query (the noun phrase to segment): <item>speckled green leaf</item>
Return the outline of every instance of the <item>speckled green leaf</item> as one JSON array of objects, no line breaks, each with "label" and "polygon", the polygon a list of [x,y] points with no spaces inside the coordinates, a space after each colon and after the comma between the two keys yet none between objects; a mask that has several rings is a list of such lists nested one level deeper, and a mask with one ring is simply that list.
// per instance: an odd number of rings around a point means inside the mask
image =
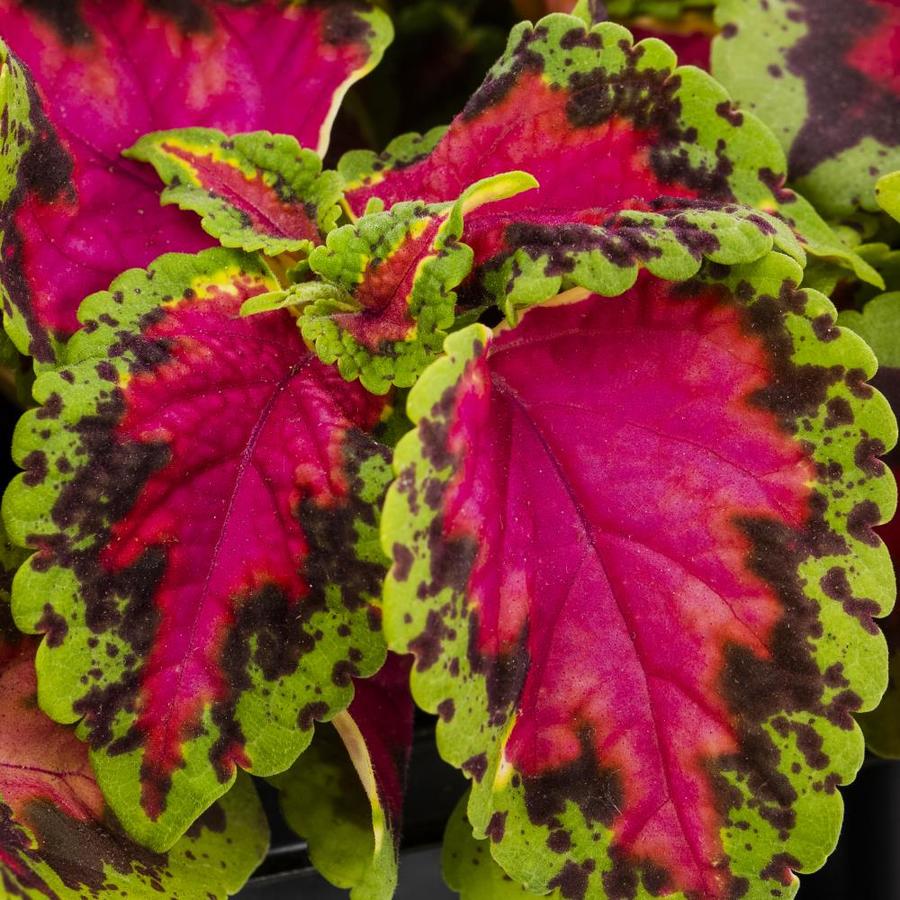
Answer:
[{"label": "speckled green leaf", "polygon": [[382,544],[395,560],[385,587],[385,628],[391,648],[417,655],[411,683],[417,703],[441,716],[436,737],[441,754],[473,779],[468,818],[506,871],[535,892],[557,887],[566,899],[630,897],[794,897],[798,873],[818,869],[837,842],[842,806],[837,786],[851,781],[863,759],[863,740],[852,714],[874,709],[887,684],[887,650],[874,618],[889,613],[895,598],[887,550],[871,529],[895,513],[896,486],[878,457],[896,442],[896,423],[883,396],[865,384],[875,371],[874,354],[850,331],[838,329],[827,297],[798,287],[802,272],[788,256],[772,253],[752,263],[728,268],[711,263],[691,282],[671,285],[645,273],[625,296],[534,307],[516,327],[495,334],[478,324],[447,338],[447,355],[428,368],[410,394],[407,412],[418,427],[399,442],[382,524]]},{"label": "speckled green leaf", "polygon": [[900,26],[900,7],[888,0],[720,0],[715,11],[721,31],[713,46],[712,71],[743,109],[751,110],[769,125],[787,153],[789,180],[828,218],[841,218],[859,210],[877,211],[874,189],[879,176],[900,168],[900,118],[897,114],[900,90],[895,64]]},{"label": "speckled green leaf", "polygon": [[268,826],[250,779],[243,775],[229,792],[202,815],[167,853],[155,853],[135,843],[121,831],[103,800],[89,764],[87,749],[70,729],[51,721],[37,706],[34,662],[36,643],[32,638],[0,639],[0,891],[5,900],[83,900],[116,896],[146,900],[216,900],[236,893],[265,855],[268,843]]},{"label": "speckled green leaf", "polygon": [[313,250],[309,258],[310,272],[320,280],[294,289],[299,298],[306,292],[315,298],[304,307],[298,321],[302,334],[325,363],[336,363],[345,379],[359,378],[364,387],[377,394],[385,394],[392,385],[408,388],[439,351],[456,314],[456,287],[470,274],[474,252],[460,240],[466,215],[473,210],[536,187],[536,182],[523,172],[498,175],[473,185],[453,204],[428,205],[418,201],[399,203],[386,212],[375,212],[328,234],[326,245]]},{"label": "speckled green leaf", "polygon": [[0,40],[0,108],[6,124],[0,133],[0,211],[20,184],[18,171],[19,165],[30,144],[34,129],[30,120],[30,102],[27,76],[21,64],[13,57],[5,43]]},{"label": "speckled green leaf", "polygon": [[876,184],[876,198],[878,205],[894,219],[900,222],[900,170],[883,176]]},{"label": "speckled green leaf", "polygon": [[15,257],[21,254],[21,247],[9,239],[14,211],[28,188],[32,170],[27,164],[27,154],[33,143],[37,145],[32,158],[40,153],[40,143],[47,138],[48,126],[25,69],[11,53],[5,43],[0,39],[0,113],[6,125],[0,130],[0,236],[6,248],[5,257],[0,263],[0,294],[3,306],[3,324],[10,338],[17,347],[28,347],[29,324],[25,313],[10,301],[11,275]]},{"label": "speckled green leaf", "polygon": [[335,172],[322,172],[321,160],[315,152],[302,148],[295,137],[260,131],[228,136],[214,129],[190,128],[157,132],[144,136],[124,155],[152,164],[167,186],[162,193],[161,202],[199,213],[203,228],[225,246],[251,251],[262,250],[268,255],[309,250],[334,226],[340,211],[338,204],[341,196],[340,179]]},{"label": "speckled green leaf", "polygon": [[[475,839],[466,812],[468,793],[460,800],[449,820],[444,835],[442,858],[443,876],[448,886],[459,894],[460,900],[527,900],[536,896],[508,876],[491,855],[488,838]],[[565,900],[558,888],[544,895],[552,900]]]},{"label": "speckled green leaf", "polygon": [[386,404],[322,364],[304,344],[293,319],[284,310],[244,319],[237,314],[244,299],[278,286],[259,257],[217,247],[196,255],[161,256],[148,270],[130,270],[80,307],[83,328],[70,339],[62,367],[42,374],[34,386],[39,407],[22,416],[14,438],[13,457],[24,470],[7,489],[2,510],[12,539],[35,552],[14,579],[13,610],[20,629],[45,635],[38,656],[40,703],[57,722],[79,722],[78,735],[89,742],[100,788],[125,829],[148,847],[167,850],[201,811],[228,789],[240,767],[264,776],[285,770],[310,741],[315,721],[330,719],[353,699],[352,676],[372,674],[385,659],[378,604],[385,563],[376,536],[381,497],[390,477],[389,452],[372,438]]},{"label": "speckled green leaf", "polygon": [[[839,324],[852,329],[866,340],[875,352],[880,366],[873,382],[887,398],[896,414],[900,411],[900,291],[873,298],[861,312],[851,311],[841,312]],[[900,608],[896,608],[881,624],[886,634],[890,656],[890,674],[887,692],[876,710],[860,717],[869,749],[883,756],[900,758]],[[895,577],[900,568],[900,522],[896,518],[880,527],[878,532],[890,551],[894,567]],[[896,476],[900,470],[900,453],[896,449],[884,458]]]}]

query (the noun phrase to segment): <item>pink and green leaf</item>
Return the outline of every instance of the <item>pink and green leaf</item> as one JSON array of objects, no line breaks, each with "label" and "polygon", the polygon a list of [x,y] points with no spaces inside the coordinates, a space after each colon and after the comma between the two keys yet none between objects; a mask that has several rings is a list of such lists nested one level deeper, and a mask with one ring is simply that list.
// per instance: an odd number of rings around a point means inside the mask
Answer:
[{"label": "pink and green leaf", "polygon": [[297,834],[307,840],[310,858],[318,871],[334,885],[349,890],[352,900],[389,900],[395,893],[406,774],[412,743],[413,705],[409,690],[410,657],[389,656],[385,665],[373,678],[355,681],[356,694],[349,708],[317,731],[312,744],[289,771],[271,780],[281,793],[281,808],[286,821]]},{"label": "pink and green leaf", "polygon": [[695,276],[705,260],[726,265],[751,262],[775,248],[794,258],[802,266],[807,258],[791,229],[782,220],[753,209],[732,204],[664,198],[649,204],[648,211],[628,210],[609,217],[602,225],[536,226],[510,227],[507,232],[515,252],[499,256],[484,268],[483,284],[513,324],[521,311],[571,288],[583,288],[604,296],[617,296],[633,286],[642,268],[659,278],[682,281]]},{"label": "pink and green leaf", "polygon": [[188,900],[223,898],[237,892],[265,855],[269,838],[266,820],[249,777],[242,777],[230,792],[208,809],[166,854],[142,848],[123,833],[105,804],[90,767],[87,749],[70,729],[51,721],[36,705],[35,640],[4,637],[0,641],[0,881],[4,897],[58,900],[116,894],[133,898],[153,898],[163,894]]},{"label": "pink and green leaf", "polygon": [[15,578],[13,611],[20,629],[46,634],[38,658],[41,705],[58,722],[79,722],[105,797],[130,834],[158,851],[171,845],[196,816],[233,783],[238,766],[264,776],[286,769],[311,740],[313,722],[330,718],[353,699],[352,676],[374,673],[385,657],[378,602],[384,570],[377,529],[381,498],[389,478],[389,452],[370,436],[386,405],[320,362],[305,346],[291,316],[282,311],[243,319],[238,314],[245,299],[278,286],[259,258],[217,248],[194,256],[170,254],[147,269],[127,272],[81,306],[82,329],[69,341],[64,365],[37,378],[34,397],[42,406],[25,414],[14,436],[14,458],[26,471],[14,480],[4,499],[4,515],[13,540],[36,551]]},{"label": "pink and green leaf", "polygon": [[845,217],[859,210],[877,211],[874,189],[878,177],[900,168],[900,118],[895,114],[900,96],[900,5],[894,0],[776,0],[720,0],[715,11],[720,33],[713,46],[713,74],[727,87],[741,107],[752,111],[768,124],[788,154],[788,176],[824,216],[835,218]]},{"label": "pink and green leaf", "polygon": [[77,306],[86,295],[104,288],[123,269],[145,265],[168,250],[194,251],[211,243],[192,217],[172,207],[159,208],[158,181],[148,169],[120,155],[146,132],[203,125],[232,132],[262,129],[294,136],[302,146],[324,153],[337,106],[350,85],[377,64],[393,32],[383,12],[352,0],[287,4],[270,0],[237,4],[199,0],[177,5],[124,0],[111,4],[97,0],[62,5],[1,0],[0,33],[32,75],[31,120],[36,139],[21,171],[15,201],[4,213],[4,259],[2,277],[14,324],[10,333],[19,348],[43,364],[55,360],[58,343],[77,330]]},{"label": "pink and green leaf", "polygon": [[[876,354],[880,365],[872,383],[885,395],[896,415],[900,408],[900,292],[881,295],[871,300],[861,312],[849,311],[841,313],[839,320],[841,325],[853,330],[867,341]],[[880,755],[900,759],[900,608],[896,608],[881,624],[886,636],[890,657],[890,669],[888,689],[878,708],[860,718],[860,723],[865,733],[868,747]],[[900,522],[895,518],[876,530],[890,551],[894,567],[895,581],[900,565]],[[900,468],[900,457],[896,449],[884,458],[896,477]]]},{"label": "pink and green leaf", "polygon": [[579,224],[599,224],[620,210],[641,209],[661,197],[737,203],[783,217],[798,233],[810,253],[835,259],[878,283],[877,275],[842,244],[804,199],[784,187],[786,161],[775,137],[755,118],[736,110],[725,90],[707,74],[693,67],[677,67],[673,51],[657,39],[633,44],[630,33],[619,25],[604,22],[589,29],[581,18],[554,13],[534,25],[522,23],[512,31],[506,52],[447,131],[401,137],[379,155],[359,150],[346,154],[339,163],[351,211],[359,216],[373,197],[388,205],[415,198],[428,203],[453,201],[471,181],[512,170],[528,170],[541,187],[468,216],[462,240],[473,248],[477,267],[514,248],[514,229],[529,225],[550,228]]},{"label": "pink and green leaf", "polygon": [[[364,387],[377,394],[385,394],[391,386],[410,387],[424,368],[439,354],[447,331],[456,319],[456,289],[471,272],[473,251],[461,241],[464,218],[486,204],[492,204],[537,186],[532,177],[520,172],[500,175],[472,185],[452,204],[430,205],[419,202],[399,203],[386,212],[375,212],[328,234],[326,245],[313,250],[309,258],[310,271],[320,281],[297,287],[298,296],[311,290],[318,298],[305,305],[297,322],[303,335],[325,363],[336,363],[344,378],[359,378]],[[329,290],[323,297],[323,283]]]},{"label": "pink and green leaf", "polygon": [[876,457],[896,442],[896,424],[884,398],[865,383],[875,370],[874,354],[854,335],[834,326],[835,309],[823,295],[798,289],[802,271],[788,256],[772,254],[745,266],[710,266],[691,282],[671,285],[645,272],[626,295],[532,308],[517,327],[495,334],[478,324],[447,338],[447,355],[427,369],[409,396],[408,413],[418,428],[400,441],[382,523],[382,543],[394,562],[385,587],[385,627],[391,649],[414,652],[413,694],[423,708],[442,712],[437,739],[442,755],[473,779],[468,819],[507,873],[534,892],[557,888],[566,900],[668,893],[681,897],[794,896],[797,872],[817,869],[836,840],[842,812],[836,786],[851,781],[863,758],[862,738],[851,714],[874,708],[888,680],[885,644],[873,618],[888,613],[894,600],[887,551],[872,530],[895,512],[894,479]]},{"label": "pink and green leaf", "polygon": [[203,229],[225,246],[251,251],[261,250],[270,256],[286,253],[309,252],[335,224],[340,212],[341,186],[338,174],[322,171],[321,160],[315,152],[303,149],[294,136],[257,132],[244,133],[229,137],[213,129],[190,128],[153,133],[143,137],[124,154],[129,158],[152,164],[166,185],[160,201],[200,214]]}]

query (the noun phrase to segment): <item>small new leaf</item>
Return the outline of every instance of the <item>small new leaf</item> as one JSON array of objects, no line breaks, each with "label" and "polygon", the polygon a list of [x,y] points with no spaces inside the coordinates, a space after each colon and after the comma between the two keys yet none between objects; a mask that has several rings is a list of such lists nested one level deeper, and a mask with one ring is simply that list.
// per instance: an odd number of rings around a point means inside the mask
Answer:
[{"label": "small new leaf", "polygon": [[302,149],[295,137],[256,131],[229,137],[214,129],[191,128],[148,134],[123,155],[152,165],[167,186],[162,193],[162,202],[201,214],[201,226],[224,246],[251,251],[260,250],[270,256],[292,252],[306,252],[324,239],[340,215],[341,179],[334,171],[322,172],[321,160],[314,151]]},{"label": "small new leaf", "polygon": [[[389,211],[372,213],[329,234],[325,246],[315,248],[309,258],[310,270],[333,289],[304,307],[298,321],[302,334],[325,363],[335,363],[346,379],[359,378],[364,387],[376,394],[385,394],[392,385],[408,388],[439,351],[456,314],[456,287],[471,273],[473,250],[461,241],[465,216],[483,205],[507,199],[537,186],[535,179],[523,172],[509,172],[472,184],[453,204],[429,204],[418,201],[395,204]],[[319,289],[303,285],[299,288],[314,291]]]}]

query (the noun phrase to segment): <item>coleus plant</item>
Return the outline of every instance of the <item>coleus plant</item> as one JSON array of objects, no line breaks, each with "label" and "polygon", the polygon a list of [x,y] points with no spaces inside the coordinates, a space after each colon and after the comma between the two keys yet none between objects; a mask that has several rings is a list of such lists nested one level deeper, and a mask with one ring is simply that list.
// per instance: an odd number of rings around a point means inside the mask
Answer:
[{"label": "coleus plant", "polygon": [[[218,897],[236,889],[264,848],[249,774],[270,779],[321,872],[359,899],[392,895],[414,700],[437,717],[437,746],[472,782],[447,831],[447,881],[469,898],[550,894],[563,898],[793,896],[799,873],[822,865],[840,830],[840,793],[862,763],[863,740],[853,715],[874,710],[888,682],[887,645],[875,620],[891,611],[894,587],[888,552],[875,532],[895,511],[894,479],[880,459],[896,442],[896,420],[872,380],[876,356],[805,279],[809,259],[880,289],[884,279],[792,189],[779,140],[708,75],[653,38],[638,42],[591,3],[514,28],[503,56],[450,127],[398,138],[383,152],[350,151],[330,170],[321,162],[336,104],[349,83],[377,62],[391,31],[385,15],[360,3],[85,3],[0,3],[6,119],[3,176],[5,326],[16,348],[33,356],[38,376],[12,445],[20,473],[4,494],[14,626],[5,640],[10,706],[4,729],[38,734],[34,750],[17,743],[8,764],[77,773],[85,783],[0,789],[10,827],[0,843],[0,873],[19,896],[140,888],[183,878],[191,896],[190,841],[245,842],[206,891]],[[56,835],[90,827],[114,848],[77,876],[60,864]],[[227,803],[253,810],[232,837]],[[164,183],[160,207],[150,206],[150,163]],[[83,126],[110,119],[101,139]],[[116,241],[85,240],[115,227]]]}]

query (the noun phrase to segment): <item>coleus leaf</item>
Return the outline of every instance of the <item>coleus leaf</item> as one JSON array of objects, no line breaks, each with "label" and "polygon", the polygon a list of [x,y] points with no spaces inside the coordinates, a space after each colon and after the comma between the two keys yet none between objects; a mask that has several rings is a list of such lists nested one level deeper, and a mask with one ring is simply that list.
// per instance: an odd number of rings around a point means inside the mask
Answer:
[{"label": "coleus leaf", "polygon": [[[445,831],[442,855],[442,867],[444,878],[449,887],[458,893],[461,900],[527,900],[536,896],[507,875],[491,855],[488,838],[478,840],[474,836],[466,814],[468,792],[461,800],[450,817]],[[563,900],[558,888],[545,895],[552,900]]]},{"label": "coleus leaf", "polygon": [[83,329],[70,340],[63,368],[40,375],[33,390],[41,407],[24,415],[14,437],[14,457],[23,468],[4,497],[4,514],[13,539],[37,551],[14,580],[13,609],[20,629],[47,634],[38,657],[41,706],[59,722],[80,722],[103,793],[128,832],[155,849],[166,849],[207,805],[227,790],[238,766],[264,776],[286,769],[309,742],[314,720],[330,718],[352,699],[351,676],[372,674],[385,655],[377,605],[384,568],[377,538],[377,515],[389,473],[388,451],[369,436],[384,410],[384,402],[343,379],[306,349],[291,317],[282,311],[245,320],[237,315],[246,298],[277,286],[259,259],[219,248],[196,255],[164,255],[147,270],[129,271],[81,306]]},{"label": "coleus leaf", "polygon": [[750,262],[767,254],[775,247],[802,264],[806,261],[805,253],[790,228],[779,219],[753,209],[731,204],[663,198],[651,204],[653,211],[626,210],[608,218],[602,225],[574,225],[559,227],[529,226],[507,230],[516,251],[485,266],[484,284],[511,322],[515,322],[519,312],[569,289],[577,286],[605,296],[618,296],[634,284],[642,267],[659,278],[681,281],[695,276],[705,260],[726,265]]},{"label": "coleus leaf", "polygon": [[716,19],[722,31],[713,46],[713,73],[729,90],[742,107],[753,111],[770,126],[788,154],[790,180],[828,217],[845,217],[859,209],[876,211],[874,187],[879,176],[900,168],[900,119],[896,114],[900,84],[896,48],[900,33],[900,6],[893,0],[860,0],[849,4],[840,0],[720,0],[716,7]]},{"label": "coleus leaf", "polygon": [[429,203],[454,200],[471,181],[519,168],[533,174],[541,187],[467,217],[463,240],[473,248],[477,266],[510,249],[516,229],[528,224],[549,227],[600,223],[622,209],[643,209],[659,197],[738,203],[780,215],[798,232],[810,252],[840,260],[877,284],[879,277],[836,238],[805,200],[784,187],[785,159],[776,139],[757,119],[735,109],[724,89],[705,73],[691,67],[677,68],[674,53],[660,41],[648,40],[633,46],[630,34],[621,26],[604,22],[589,29],[578,17],[554,13],[535,25],[523,22],[512,31],[507,50],[449,129],[398,138],[380,156],[363,150],[345,154],[338,166],[347,184],[346,200],[354,214],[360,215],[373,197],[389,205],[414,198]]},{"label": "coleus leaf", "polygon": [[310,250],[334,225],[340,213],[341,185],[336,172],[322,172],[321,160],[315,152],[302,149],[294,136],[254,132],[229,137],[213,129],[190,128],[147,134],[124,154],[130,158],[151,163],[167,186],[161,198],[163,204],[173,204],[200,214],[203,228],[225,246],[251,251],[263,250],[268,256]]},{"label": "coleus leaf", "polygon": [[[303,300],[304,290],[312,291],[316,299],[305,305],[297,322],[303,335],[325,363],[336,363],[344,378],[359,378],[367,390],[384,395],[392,385],[408,387],[440,350],[448,328],[454,324],[456,312],[456,288],[471,272],[473,251],[460,241],[465,216],[481,207],[537,186],[532,177],[520,172],[497,176],[474,184],[453,204],[430,205],[419,202],[399,203],[386,212],[373,213],[328,234],[326,244],[313,250],[308,261],[311,272],[321,280],[293,289],[297,298]],[[323,293],[322,280],[330,289]]]},{"label": "coleus leaf", "polygon": [[271,779],[281,793],[281,808],[286,821],[297,834],[307,840],[310,858],[317,870],[332,883],[351,892],[352,900],[389,900],[395,892],[404,791],[413,733],[413,705],[409,690],[410,657],[389,656],[385,665],[374,677],[355,681],[355,696],[349,708],[332,719],[331,725],[319,728],[310,746],[290,770]]},{"label": "coleus leaf", "polygon": [[870,529],[892,515],[897,497],[892,478],[876,457],[896,441],[896,425],[884,399],[864,383],[876,368],[872,352],[854,335],[834,326],[834,309],[823,295],[797,289],[802,270],[784,255],[772,254],[747,266],[709,266],[701,279],[672,285],[645,273],[626,295],[530,309],[518,326],[493,336],[479,324],[449,336],[446,356],[427,370],[409,395],[408,413],[417,426],[395,449],[397,480],[388,493],[382,523],[383,545],[395,560],[385,587],[385,628],[391,648],[416,654],[412,685],[417,703],[442,715],[437,734],[440,752],[474,781],[468,814],[477,838],[491,837],[491,852],[509,874],[537,893],[557,887],[564,898],[623,898],[670,892],[680,897],[791,896],[797,885],[792,871],[818,868],[838,834],[842,804],[835,787],[851,780],[862,759],[862,739],[850,713],[872,709],[885,687],[886,648],[872,617],[886,613],[894,600],[887,551]]},{"label": "coleus leaf", "polygon": [[301,3],[266,0],[239,4],[201,0],[175,4],[122,0],[113,4],[92,0],[63,4],[0,0],[0,33],[33,75],[32,118],[39,137],[21,172],[16,208],[7,212],[3,277],[11,313],[10,333],[19,348],[43,364],[54,361],[58,341],[76,331],[78,302],[130,266],[144,266],[167,250],[193,251],[211,243],[190,217],[171,207],[160,209],[156,179],[148,169],[119,155],[146,132],[201,125],[231,132],[265,129],[294,136],[302,146],[324,153],[336,108],[349,86],[377,63],[393,33],[385,13],[353,0]]},{"label": "coleus leaf", "polygon": [[878,205],[894,219],[900,222],[900,170],[883,176],[876,184],[876,198]]},{"label": "coleus leaf", "polygon": [[4,897],[55,900],[117,894],[131,898],[151,898],[163,895],[194,900],[225,897],[236,892],[263,858],[269,841],[266,820],[249,777],[241,777],[232,790],[208,809],[168,853],[157,853],[140,846],[123,833],[106,806],[90,768],[87,749],[69,729],[50,720],[37,706],[34,662],[36,642],[31,639],[12,640],[5,636],[0,643],[0,879]]},{"label": "coleus leaf", "polygon": [[[853,311],[842,312],[839,318],[840,324],[853,330],[868,342],[878,358],[879,368],[872,381],[888,400],[895,414],[900,410],[900,291],[873,298],[861,312]],[[887,692],[877,709],[859,718],[870,749],[883,756],[900,758],[900,608],[896,608],[881,624],[887,638],[890,657],[890,672]],[[894,566],[895,579],[900,566],[900,524],[896,517],[876,530],[889,548]],[[896,477],[900,468],[900,456],[896,449],[884,458]]]},{"label": "coleus leaf", "polygon": [[12,56],[4,43],[0,40],[0,105],[7,122],[6,127],[0,131],[0,211],[5,225],[8,207],[19,183],[18,170],[34,136],[31,128],[30,101],[28,90],[28,78],[21,64]]}]

